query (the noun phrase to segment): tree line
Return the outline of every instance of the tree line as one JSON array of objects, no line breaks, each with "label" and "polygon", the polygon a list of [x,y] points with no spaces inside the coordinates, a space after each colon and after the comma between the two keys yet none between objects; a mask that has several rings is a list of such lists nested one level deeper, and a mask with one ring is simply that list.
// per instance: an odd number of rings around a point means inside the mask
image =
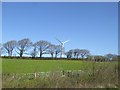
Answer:
[{"label": "tree line", "polygon": [[[59,58],[57,57],[61,55],[60,54],[62,51],[62,47],[60,45],[56,45],[44,40],[41,40],[34,43],[29,40],[31,39],[25,38],[18,41],[14,40],[12,40],[8,41],[2,44],[0,44],[0,56],[6,54],[11,57],[11,56],[15,56],[13,54],[13,52],[15,52],[20,56],[18,57],[23,57],[24,54],[30,55],[33,59],[34,58],[38,57],[38,54],[40,58],[42,58],[44,54],[48,54],[51,55],[51,58]],[[117,56],[113,54],[107,54],[104,56],[94,56],[94,58],[91,54],[90,56],[90,51],[86,49],[80,49],[76,48],[78,49],[71,49],[68,51],[63,53],[66,55],[66,58],[73,58],[77,59],[82,58],[82,59],[87,58],[96,60],[107,59],[111,60]]]}]

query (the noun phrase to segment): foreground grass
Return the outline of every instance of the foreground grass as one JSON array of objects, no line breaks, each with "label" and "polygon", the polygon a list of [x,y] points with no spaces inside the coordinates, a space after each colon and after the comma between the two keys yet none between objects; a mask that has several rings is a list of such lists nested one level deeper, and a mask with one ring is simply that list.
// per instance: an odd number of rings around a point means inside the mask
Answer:
[{"label": "foreground grass", "polygon": [[[10,87],[15,88],[13,87],[22,88],[117,88],[118,86],[118,63],[116,62],[97,62],[87,61],[89,62],[81,61],[63,60],[32,60],[8,59],[4,59],[2,60],[3,78],[3,87]],[[35,72],[38,74],[36,78],[35,78],[34,74]],[[46,72],[44,73],[39,73],[41,72]],[[32,74],[27,74],[29,73],[34,73]]]}]

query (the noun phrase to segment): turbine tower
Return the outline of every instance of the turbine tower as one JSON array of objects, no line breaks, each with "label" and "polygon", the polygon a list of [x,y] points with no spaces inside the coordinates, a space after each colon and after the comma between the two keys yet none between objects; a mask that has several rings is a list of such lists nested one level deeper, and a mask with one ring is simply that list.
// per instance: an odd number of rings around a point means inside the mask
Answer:
[{"label": "turbine tower", "polygon": [[61,48],[61,56],[59,57],[63,58],[64,56],[64,44],[68,42],[69,40],[64,41],[64,42],[58,39],[55,39],[60,42]]}]

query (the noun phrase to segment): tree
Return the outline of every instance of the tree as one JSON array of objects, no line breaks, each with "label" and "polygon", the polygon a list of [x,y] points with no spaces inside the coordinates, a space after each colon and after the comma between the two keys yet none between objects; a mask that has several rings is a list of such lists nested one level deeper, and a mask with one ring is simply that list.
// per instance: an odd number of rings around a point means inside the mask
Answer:
[{"label": "tree", "polygon": [[55,58],[57,58],[57,57],[61,52],[62,49],[60,48],[62,48],[61,45],[56,45],[55,48]]},{"label": "tree", "polygon": [[72,49],[67,52],[66,53],[67,58],[72,58],[73,57],[78,59],[80,55],[83,59],[86,55],[86,57],[91,53],[87,50],[83,49]]},{"label": "tree", "polygon": [[73,49],[70,50],[64,54],[68,57],[66,58],[72,58],[73,53]]},{"label": "tree", "polygon": [[105,56],[108,60],[112,60],[116,55],[117,57],[117,55],[109,53],[110,54],[106,54]]},{"label": "tree", "polygon": [[1,43],[0,45],[0,56],[4,53],[4,49]]},{"label": "tree", "polygon": [[30,54],[32,57],[33,58],[35,58],[37,56],[37,52],[38,53],[36,44],[33,44],[32,47],[33,49]]},{"label": "tree", "polygon": [[39,41],[35,43],[40,53],[40,59],[44,53],[45,54],[47,49],[48,49],[51,44],[49,42],[41,40],[42,41]]},{"label": "tree", "polygon": [[101,61],[105,61],[105,60],[104,56],[96,55],[95,57],[94,55],[94,60],[98,62]]},{"label": "tree", "polygon": [[12,41],[9,41],[3,44],[3,46],[7,52],[8,54],[8,56],[12,56],[12,53],[14,49],[16,46],[16,41],[14,40],[10,40]]},{"label": "tree", "polygon": [[86,55],[86,57],[91,53],[89,51],[85,49],[81,49],[79,52],[80,56],[81,54],[82,60]]},{"label": "tree", "polygon": [[32,43],[28,38],[24,38],[26,39],[19,40],[17,44],[17,48],[19,52],[17,52],[20,56],[21,57],[22,57],[24,53],[32,44]]},{"label": "tree", "polygon": [[75,49],[73,50],[74,56],[74,58],[78,58],[80,54],[80,49]]},{"label": "tree", "polygon": [[3,47],[0,47],[0,57],[2,55],[4,51]]},{"label": "tree", "polygon": [[94,58],[95,57],[91,55],[87,55],[87,60],[88,60],[92,61]]},{"label": "tree", "polygon": [[52,44],[49,46],[49,47],[47,52],[52,55],[51,56],[53,59],[53,54],[54,56],[56,46]]}]

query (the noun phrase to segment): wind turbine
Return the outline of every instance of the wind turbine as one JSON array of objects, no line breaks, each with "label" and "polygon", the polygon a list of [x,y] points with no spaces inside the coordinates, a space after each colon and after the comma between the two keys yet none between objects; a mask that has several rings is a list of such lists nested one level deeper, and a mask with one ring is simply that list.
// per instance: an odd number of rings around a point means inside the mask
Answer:
[{"label": "wind turbine", "polygon": [[56,38],[56,40],[60,42],[61,48],[61,59],[63,57],[64,51],[64,44],[68,42],[69,40],[64,41],[64,42]]}]

